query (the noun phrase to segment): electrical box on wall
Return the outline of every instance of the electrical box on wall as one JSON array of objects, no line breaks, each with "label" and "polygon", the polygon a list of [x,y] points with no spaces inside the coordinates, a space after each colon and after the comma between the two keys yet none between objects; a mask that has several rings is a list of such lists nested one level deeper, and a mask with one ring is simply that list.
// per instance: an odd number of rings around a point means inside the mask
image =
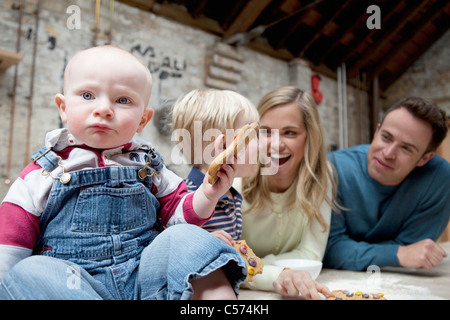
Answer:
[{"label": "electrical box on wall", "polygon": [[0,49],[0,70],[5,70],[14,65],[18,63],[22,60],[23,56],[24,55],[20,54]]}]

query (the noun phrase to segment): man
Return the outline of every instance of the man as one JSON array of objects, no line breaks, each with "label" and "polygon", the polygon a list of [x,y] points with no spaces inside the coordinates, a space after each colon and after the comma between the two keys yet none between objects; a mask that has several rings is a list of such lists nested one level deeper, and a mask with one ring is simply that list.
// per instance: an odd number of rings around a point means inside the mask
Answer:
[{"label": "man", "polygon": [[445,115],[433,102],[419,98],[406,98],[393,105],[387,112],[383,120],[378,126],[371,145],[363,145],[332,153],[329,157],[336,168],[338,176],[338,199],[343,208],[339,213],[333,212],[330,233],[324,260],[325,267],[355,270],[365,270],[369,265],[386,266],[402,266],[408,268],[420,268],[431,269],[439,264],[448,255],[436,242],[448,224],[450,215],[450,164],[434,153],[447,134]]}]

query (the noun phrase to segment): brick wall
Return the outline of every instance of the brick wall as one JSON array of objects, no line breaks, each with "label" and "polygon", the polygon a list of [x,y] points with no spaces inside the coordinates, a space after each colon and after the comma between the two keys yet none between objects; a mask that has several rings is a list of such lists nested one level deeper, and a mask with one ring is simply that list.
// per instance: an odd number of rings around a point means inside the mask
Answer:
[{"label": "brick wall", "polygon": [[[96,33],[95,1],[83,1],[25,0],[20,35],[18,39],[19,0],[5,0],[0,3],[0,49],[15,52],[18,41],[24,57],[17,67],[17,77],[15,77],[16,67],[0,70],[0,175],[0,199],[7,193],[6,177],[14,180],[29,161],[30,154],[41,148],[46,132],[60,126],[59,116],[54,101],[54,95],[62,90],[64,67],[68,60],[78,51],[96,44],[106,44],[111,37],[111,44],[119,46],[130,51],[147,64],[153,75],[154,81],[150,106],[157,111],[162,110],[167,102],[173,101],[193,89],[205,86],[206,67],[211,51],[218,38],[206,33],[128,6],[116,1],[113,22],[113,31],[109,36],[109,1],[103,1]],[[239,67],[239,76],[232,77],[232,81],[238,81],[235,90],[248,98],[256,105],[263,94],[281,85],[296,85],[310,93],[312,71],[304,61],[286,62],[240,47],[238,53],[241,60]],[[324,97],[319,107],[328,150],[334,145],[339,146],[339,118],[336,80],[323,75],[320,87]],[[351,87],[347,87],[349,146],[370,142],[367,131],[368,121],[367,95]],[[189,171],[185,166],[171,166],[173,144],[170,140],[170,135],[164,134],[157,128],[156,121],[152,120],[140,137],[151,141],[162,153],[170,167],[183,176]],[[73,28],[73,11],[66,12],[72,4],[79,8],[80,28]],[[12,113],[15,119],[10,127]],[[32,80],[33,69],[35,76]]]},{"label": "brick wall", "polygon": [[395,82],[386,92],[387,100],[383,103],[386,109],[396,101],[406,96],[413,95],[431,99],[435,101],[440,107],[446,111],[448,116],[450,116],[450,45],[450,31],[447,31],[442,37]]}]

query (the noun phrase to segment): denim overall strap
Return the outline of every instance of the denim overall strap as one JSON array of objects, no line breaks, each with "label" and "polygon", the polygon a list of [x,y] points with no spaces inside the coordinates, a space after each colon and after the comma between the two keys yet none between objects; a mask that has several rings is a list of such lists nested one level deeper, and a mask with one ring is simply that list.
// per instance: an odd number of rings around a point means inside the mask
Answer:
[{"label": "denim overall strap", "polygon": [[148,153],[145,157],[145,158],[147,162],[142,169],[138,172],[139,178],[140,178],[144,180],[145,178],[153,176],[154,174],[159,175],[164,166],[164,162],[162,157],[158,151],[154,148],[150,148],[149,150],[142,150]]},{"label": "denim overall strap", "polygon": [[160,153],[154,148],[151,148],[148,154],[149,154],[151,161],[151,166],[159,173],[164,165],[164,160]]},{"label": "denim overall strap", "polygon": [[[105,168],[89,169],[70,172],[71,178],[69,183],[64,184],[57,180],[54,181],[46,208],[42,214],[40,224],[41,232],[35,252],[59,258],[68,259],[85,267],[86,261],[93,259],[123,259],[117,256],[134,254],[140,252],[155,235],[152,231],[157,224],[156,214],[159,207],[159,202],[151,192],[152,182],[151,176],[143,180],[138,178],[139,167],[103,167]],[[132,241],[126,237],[132,236],[140,241]]]},{"label": "denim overall strap", "polygon": [[45,147],[42,148],[42,149],[32,155],[32,159],[46,171],[50,171],[57,167],[59,162],[61,159],[56,153],[51,150],[51,148]]}]

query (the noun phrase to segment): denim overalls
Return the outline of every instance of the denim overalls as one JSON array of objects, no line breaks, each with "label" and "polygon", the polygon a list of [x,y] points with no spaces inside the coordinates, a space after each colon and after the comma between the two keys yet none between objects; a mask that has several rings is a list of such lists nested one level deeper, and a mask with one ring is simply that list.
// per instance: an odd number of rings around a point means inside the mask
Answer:
[{"label": "denim overalls", "polygon": [[[157,213],[159,206],[158,200],[151,192],[153,174],[158,174],[164,165],[156,152],[149,153],[149,161],[146,167],[123,167],[117,166],[66,172],[60,164],[61,158],[47,148],[43,148],[33,156],[37,163],[44,169],[43,174],[48,174],[55,180],[49,195],[46,208],[41,217],[39,237],[36,248],[37,256],[27,258],[18,263],[4,280],[2,285],[8,288],[8,297],[23,298],[86,298],[86,295],[76,294],[72,285],[61,280],[75,275],[82,278],[81,284],[90,288],[80,288],[91,297],[99,299],[189,299],[192,294],[191,280],[204,276],[220,267],[224,269],[237,294],[240,283],[246,279],[246,264],[237,251],[200,228],[192,225],[178,225],[168,228],[161,233],[155,229],[158,225]],[[58,166],[62,167],[64,173],[56,178],[50,174]]]}]

